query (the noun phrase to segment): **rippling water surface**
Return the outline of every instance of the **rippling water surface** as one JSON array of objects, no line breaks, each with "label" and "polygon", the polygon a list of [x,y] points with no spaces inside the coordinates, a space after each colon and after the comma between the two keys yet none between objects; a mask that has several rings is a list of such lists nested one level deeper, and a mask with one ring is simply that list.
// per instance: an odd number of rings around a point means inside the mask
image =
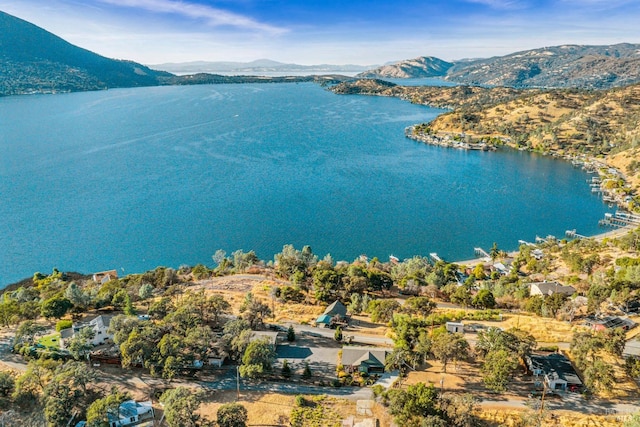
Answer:
[{"label": "rippling water surface", "polygon": [[59,95],[0,98],[0,286],[52,268],[85,272],[115,268],[130,274],[163,265],[208,263],[216,249],[254,249],[262,259],[272,259],[284,244],[309,245],[320,255],[330,252],[335,258],[351,260],[363,253],[385,259],[391,254],[401,257],[436,252],[447,260],[471,258],[474,246],[490,247],[494,240],[503,249],[516,249],[518,239],[533,240],[536,235],[563,235],[566,228],[592,235],[607,207],[588,190],[587,175],[562,161],[509,150],[492,153],[468,152],[431,147],[404,138],[405,126],[434,118],[440,111],[389,98],[335,95],[314,84],[255,84],[129,89]]}]

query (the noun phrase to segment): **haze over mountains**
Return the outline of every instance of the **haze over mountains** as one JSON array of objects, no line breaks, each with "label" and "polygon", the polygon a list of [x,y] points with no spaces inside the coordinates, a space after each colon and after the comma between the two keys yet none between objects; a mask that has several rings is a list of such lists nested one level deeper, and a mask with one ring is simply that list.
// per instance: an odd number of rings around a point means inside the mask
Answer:
[{"label": "haze over mountains", "polygon": [[[110,59],[73,45],[45,30],[16,17],[0,12],[0,95],[95,90],[110,88],[164,85],[213,83],[238,83],[268,80],[260,77],[236,77],[202,73],[203,69],[225,74],[251,76],[270,75],[333,74],[362,72],[355,77],[380,78],[414,78],[437,77],[464,84],[520,87],[574,87],[594,89],[622,86],[640,81],[640,44],[620,44],[609,46],[586,46],[570,45],[541,48],[498,57],[450,62],[428,56],[402,61],[372,69],[356,65],[307,65],[287,64],[269,60],[259,60],[248,63],[228,62],[195,62],[178,64],[170,63],[153,66],[166,71],[159,71],[131,61]],[[276,78],[267,81],[293,81],[292,78]],[[178,74],[199,73],[193,76],[176,76],[168,71]]]},{"label": "haze over mountains", "polygon": [[259,75],[265,73],[322,73],[326,74],[331,73],[346,73],[353,74],[369,70],[372,66],[366,66],[350,64],[342,65],[321,64],[317,65],[305,65],[286,63],[265,59],[261,59],[249,62],[220,62],[198,61],[179,63],[167,63],[150,65],[150,67],[178,74],[215,73],[254,75]]}]

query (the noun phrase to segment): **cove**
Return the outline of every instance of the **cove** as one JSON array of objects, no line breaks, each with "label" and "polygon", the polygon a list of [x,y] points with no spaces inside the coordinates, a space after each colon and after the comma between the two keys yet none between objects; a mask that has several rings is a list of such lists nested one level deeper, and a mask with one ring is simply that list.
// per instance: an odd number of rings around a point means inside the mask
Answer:
[{"label": "cove", "polygon": [[32,275],[35,271],[50,272],[53,266],[65,271],[89,272],[115,268],[124,273],[142,272],[160,265],[209,264],[216,249],[255,251],[260,258],[269,260],[289,242],[299,248],[308,243],[320,257],[329,252],[336,259],[352,260],[362,253],[385,260],[391,254],[401,258],[435,252],[448,261],[472,258],[476,245],[487,249],[496,241],[501,249],[516,249],[518,239],[533,241],[536,235],[562,237],[568,228],[589,236],[598,232],[598,221],[609,208],[590,192],[585,173],[560,160],[506,149],[492,153],[459,151],[424,145],[404,138],[404,127],[431,119],[443,112],[391,98],[336,95],[313,83],[296,84],[254,84],[124,89],[59,95],[0,98],[0,287]]}]

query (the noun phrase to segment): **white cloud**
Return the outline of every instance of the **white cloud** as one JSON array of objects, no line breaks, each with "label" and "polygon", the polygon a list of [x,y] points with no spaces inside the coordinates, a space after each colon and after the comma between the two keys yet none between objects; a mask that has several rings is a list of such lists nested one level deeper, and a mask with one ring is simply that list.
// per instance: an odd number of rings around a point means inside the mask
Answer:
[{"label": "white cloud", "polygon": [[184,1],[168,0],[99,0],[100,2],[120,7],[125,7],[141,9],[156,13],[174,14],[193,19],[205,20],[210,26],[229,26],[273,34],[281,34],[287,32],[286,29],[259,22],[249,17],[209,6]]}]

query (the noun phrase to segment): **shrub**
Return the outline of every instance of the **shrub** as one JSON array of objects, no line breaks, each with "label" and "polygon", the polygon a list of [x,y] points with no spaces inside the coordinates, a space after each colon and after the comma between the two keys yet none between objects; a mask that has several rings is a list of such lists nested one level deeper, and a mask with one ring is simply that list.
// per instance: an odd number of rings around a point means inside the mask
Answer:
[{"label": "shrub", "polygon": [[58,333],[59,332],[64,329],[71,328],[73,324],[72,320],[68,319],[63,319],[65,320],[59,320],[56,324],[55,329]]}]

